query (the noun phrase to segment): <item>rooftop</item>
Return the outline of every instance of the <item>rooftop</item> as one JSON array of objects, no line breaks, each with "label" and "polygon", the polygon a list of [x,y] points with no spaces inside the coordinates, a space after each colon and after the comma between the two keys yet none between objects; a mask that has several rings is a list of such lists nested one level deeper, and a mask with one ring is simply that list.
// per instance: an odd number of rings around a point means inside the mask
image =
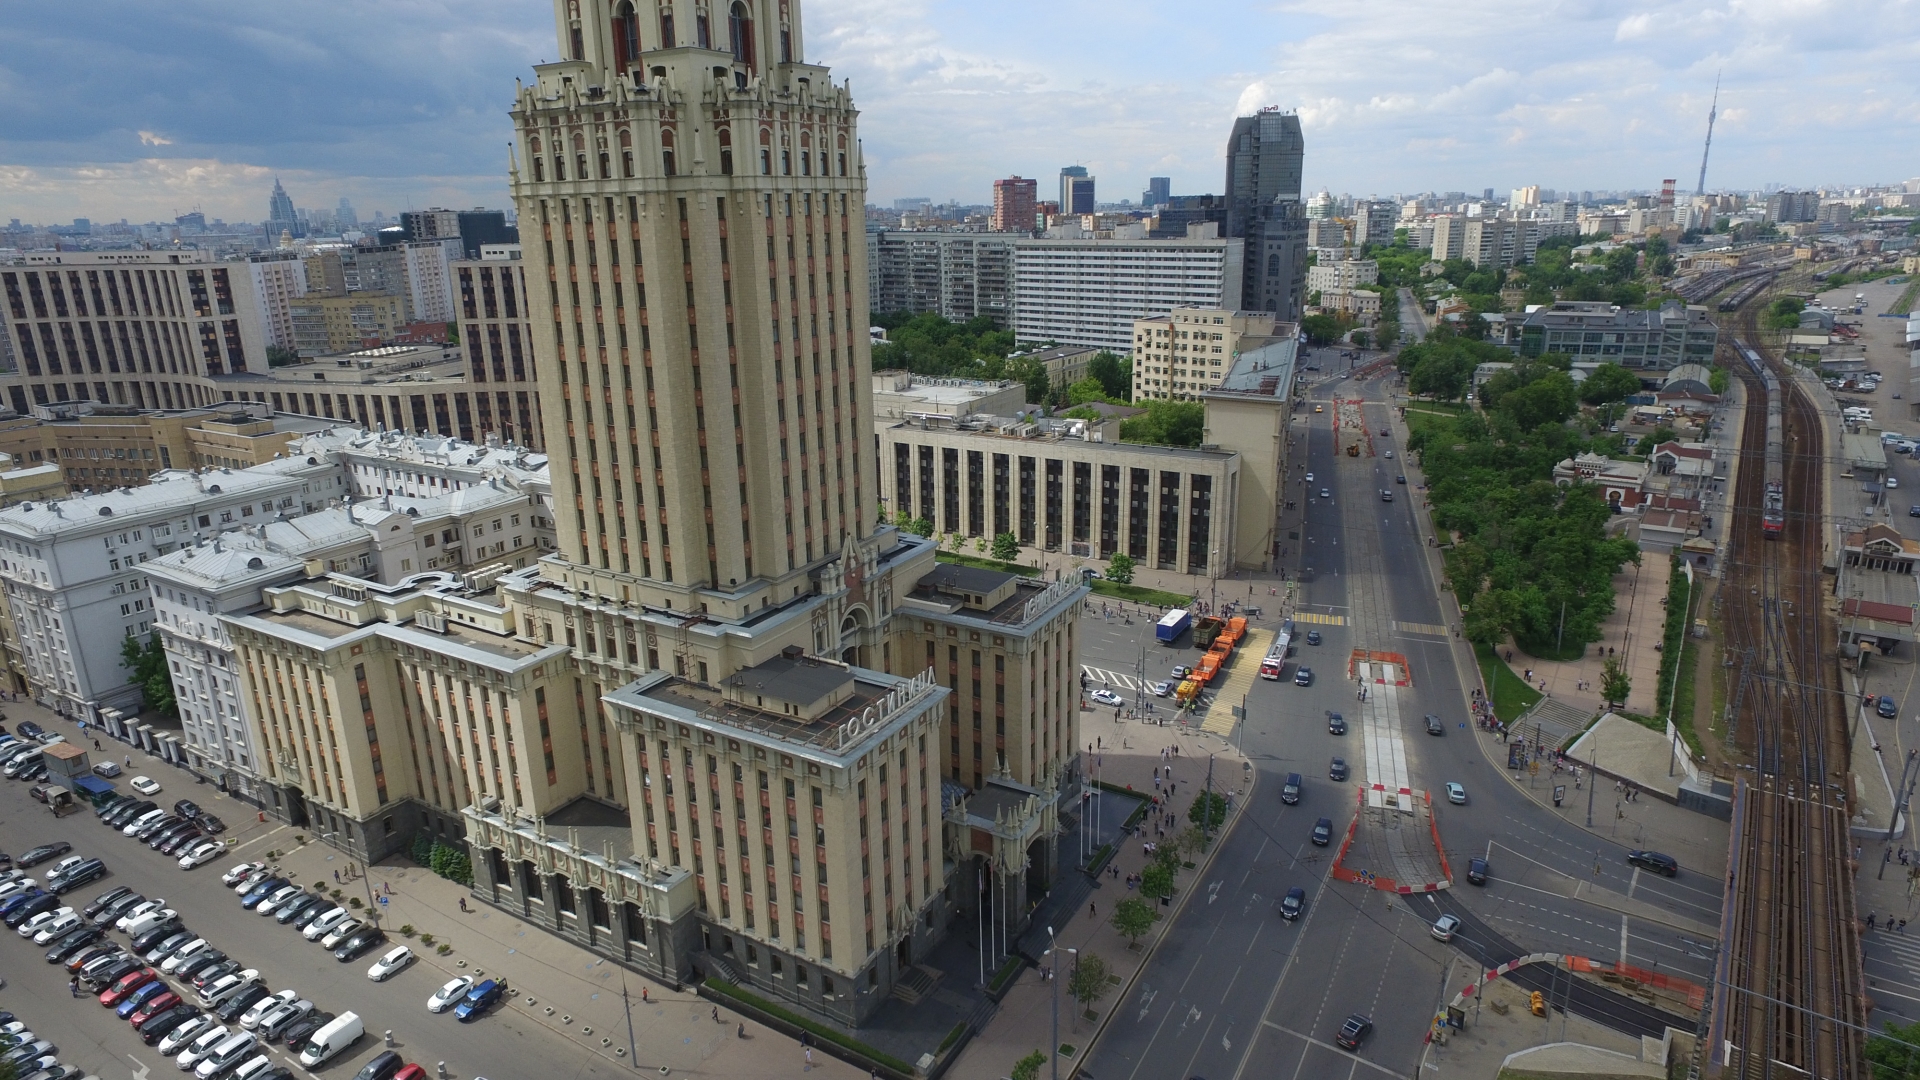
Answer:
[{"label": "rooftop", "polygon": [[1234,358],[1233,365],[1218,385],[1205,392],[1202,396],[1231,395],[1238,397],[1268,397],[1284,402],[1290,399],[1296,367],[1298,343],[1290,325],[1276,322],[1276,332],[1285,336],[1279,340],[1255,349],[1243,351]]},{"label": "rooftop", "polygon": [[[908,679],[807,657],[801,670],[769,668],[770,675],[786,670],[786,677],[811,680],[816,676],[802,673],[805,663],[833,667],[847,696],[810,719],[733,700],[722,689],[680,676],[663,674],[633,682],[605,695],[604,700],[619,707],[691,723],[731,729],[742,737],[757,738],[796,750],[842,757],[858,750],[870,734],[893,717],[937,702],[947,691],[934,682],[928,672]],[[820,690],[810,681],[791,687],[769,681],[764,688],[786,699]],[[727,680],[733,685],[740,673]]]}]

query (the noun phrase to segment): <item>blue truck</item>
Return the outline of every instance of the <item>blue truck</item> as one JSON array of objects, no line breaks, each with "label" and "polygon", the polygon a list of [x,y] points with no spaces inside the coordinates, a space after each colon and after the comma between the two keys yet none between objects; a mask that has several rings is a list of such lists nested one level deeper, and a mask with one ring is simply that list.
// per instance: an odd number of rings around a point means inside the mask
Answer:
[{"label": "blue truck", "polygon": [[1164,645],[1174,645],[1191,624],[1190,612],[1186,609],[1171,609],[1157,622],[1156,633],[1157,640]]}]

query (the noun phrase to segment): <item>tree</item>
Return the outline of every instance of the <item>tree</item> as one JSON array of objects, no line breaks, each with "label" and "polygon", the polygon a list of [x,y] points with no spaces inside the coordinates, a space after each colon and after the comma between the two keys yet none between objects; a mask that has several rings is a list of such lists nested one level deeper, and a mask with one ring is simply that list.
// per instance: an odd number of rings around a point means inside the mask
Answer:
[{"label": "tree", "polygon": [[1871,1080],[1920,1080],[1920,1021],[1912,1024],[1902,1025],[1887,1022],[1884,1034],[1871,1035],[1867,1041],[1865,1051],[1867,1059],[1872,1066]]},{"label": "tree", "polygon": [[267,347],[266,352],[269,367],[277,367],[286,366],[298,363],[300,358],[295,350],[276,345]]},{"label": "tree", "polygon": [[1163,900],[1174,895],[1174,870],[1156,861],[1150,864],[1143,870],[1140,882],[1140,892],[1142,896],[1158,900]]},{"label": "tree", "polygon": [[1048,1058],[1042,1051],[1036,1050],[1018,1061],[1014,1066],[1010,1074],[1010,1080],[1037,1080],[1040,1070],[1048,1063]]},{"label": "tree", "polygon": [[1500,400],[1499,411],[1520,430],[1528,431],[1546,424],[1560,425],[1577,411],[1574,385],[1569,375],[1553,372],[1505,395]]},{"label": "tree", "polygon": [[1226,811],[1226,800],[1221,794],[1209,791],[1203,791],[1196,795],[1189,809],[1188,818],[1194,825],[1209,831],[1217,829],[1224,823]]},{"label": "tree", "polygon": [[1122,900],[1117,904],[1109,922],[1118,934],[1128,939],[1130,945],[1136,945],[1139,937],[1146,933],[1159,918],[1157,910],[1137,895]]},{"label": "tree", "polygon": [[949,532],[946,539],[947,545],[950,550],[957,554],[963,549],[965,539],[959,532]]},{"label": "tree", "polygon": [[1636,452],[1643,455],[1650,455],[1657,446],[1676,438],[1677,434],[1673,428],[1665,426],[1658,426],[1653,432],[1639,440],[1636,448]]},{"label": "tree", "polygon": [[1633,394],[1640,392],[1641,386],[1638,376],[1618,364],[1604,363],[1595,368],[1580,386],[1580,400],[1588,404],[1598,405],[1623,400]]},{"label": "tree", "polygon": [[1603,695],[1611,709],[1624,704],[1628,697],[1631,689],[1631,680],[1624,666],[1617,657],[1609,657],[1604,661],[1601,685]]},{"label": "tree", "polygon": [[1716,367],[1711,370],[1709,388],[1715,395],[1723,395],[1727,392],[1730,382],[1729,372],[1724,367]]},{"label": "tree", "polygon": [[171,676],[159,633],[155,632],[142,644],[138,637],[129,637],[124,640],[122,648],[122,666],[132,670],[131,681],[141,688],[147,707],[169,717],[177,716],[177,708]]},{"label": "tree", "polygon": [[987,554],[989,550],[989,546],[988,539],[984,536],[975,538],[974,545],[976,553],[983,556]]},{"label": "tree", "polygon": [[1077,955],[1075,964],[1070,977],[1068,989],[1071,997],[1085,1009],[1091,1009],[1092,1005],[1110,990],[1109,971],[1104,960],[1096,954],[1083,952]]},{"label": "tree", "polygon": [[1106,579],[1116,584],[1124,585],[1131,584],[1135,569],[1135,561],[1129,556],[1123,552],[1116,552],[1110,559],[1106,575]]},{"label": "tree", "polygon": [[1105,403],[1110,402],[1104,384],[1091,375],[1067,386],[1067,396],[1069,405],[1076,406],[1088,403]]},{"label": "tree", "polygon": [[1368,331],[1362,330],[1356,330],[1351,333],[1350,338],[1354,345],[1362,349],[1368,348],[1371,340]]},{"label": "tree", "polygon": [[1804,301],[1795,297],[1784,297],[1772,302],[1763,318],[1766,326],[1771,329],[1780,330],[1790,330],[1799,328],[1801,313],[1804,309]]},{"label": "tree", "polygon": [[1051,381],[1043,363],[1030,357],[1008,361],[1005,371],[1005,377],[1024,384],[1026,402],[1030,404],[1045,404],[1052,395]]},{"label": "tree", "polygon": [[1335,315],[1323,314],[1307,315],[1301,322],[1301,328],[1307,337],[1309,343],[1318,346],[1328,345],[1339,339],[1347,328]]},{"label": "tree", "polygon": [[1011,533],[1000,533],[993,538],[992,547],[992,557],[1003,562],[1012,560],[1018,556],[1019,546],[1017,537]]},{"label": "tree", "polygon": [[1124,419],[1121,424],[1121,439],[1128,442],[1196,448],[1201,443],[1205,428],[1205,409],[1202,403],[1193,401],[1150,400],[1144,403],[1145,414]]},{"label": "tree", "polygon": [[1087,375],[1101,383],[1106,397],[1117,403],[1131,402],[1131,384],[1132,360],[1103,349],[1088,362]]}]

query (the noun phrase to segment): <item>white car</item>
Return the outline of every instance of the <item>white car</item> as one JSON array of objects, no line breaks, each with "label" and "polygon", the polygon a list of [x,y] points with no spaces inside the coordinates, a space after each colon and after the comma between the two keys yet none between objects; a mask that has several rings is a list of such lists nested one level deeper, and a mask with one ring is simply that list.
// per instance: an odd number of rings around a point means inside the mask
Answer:
[{"label": "white car", "polygon": [[1163,680],[1150,684],[1149,689],[1156,696],[1163,697],[1167,697],[1171,695],[1173,691],[1173,683]]},{"label": "white car", "polygon": [[304,999],[288,1003],[282,1003],[269,1010],[260,1020],[254,1029],[268,1040],[276,1039],[294,1022],[312,1012],[314,1008],[313,1002]]},{"label": "white car", "polygon": [[1304,475],[1305,482],[1310,483],[1314,482],[1315,478],[1315,473],[1309,472]]},{"label": "white car", "polygon": [[243,1029],[252,1030],[268,1012],[284,1004],[290,1004],[299,999],[298,991],[287,989],[259,1000],[242,1014],[238,1022]]},{"label": "white car", "polygon": [[201,989],[198,994],[203,1004],[210,1008],[215,1006],[239,993],[244,989],[261,981],[258,969],[248,969],[237,973],[228,975]]},{"label": "white car", "polygon": [[163,789],[159,783],[143,775],[132,778],[128,783],[132,789],[144,796],[151,796],[159,793]]},{"label": "white car", "polygon": [[22,938],[31,938],[43,928],[74,913],[72,907],[61,907],[34,915],[18,926],[17,931]]},{"label": "white car", "polygon": [[21,877],[0,885],[0,900],[4,900],[38,886],[38,881],[30,877]]},{"label": "white car", "polygon": [[32,936],[35,944],[46,945],[72,931],[81,928],[84,922],[83,918],[69,908],[66,915],[60,916],[47,923],[42,924],[41,928]]},{"label": "white car", "polygon": [[409,947],[403,945],[390,950],[369,967],[367,974],[369,979],[376,981],[382,981],[408,966],[416,959]]},{"label": "white car", "polygon": [[87,861],[87,857],[75,855],[63,859],[46,872],[49,880],[60,876],[69,870]]},{"label": "white car", "polygon": [[222,876],[222,885],[232,887],[236,885],[245,877],[255,871],[267,868],[265,863],[248,861],[232,867]]},{"label": "white car", "polygon": [[136,937],[169,921],[178,918],[178,913],[175,909],[164,908],[149,912],[129,922],[123,929],[131,937]]},{"label": "white car", "polygon": [[210,1025],[216,1022],[212,1016],[202,1015],[189,1020],[165,1036],[158,1045],[158,1052],[165,1056],[173,1056],[206,1031]]},{"label": "white car", "polygon": [[176,1054],[175,1061],[181,1071],[190,1071],[217,1045],[233,1034],[232,1029],[223,1024],[217,1024],[207,1028]]},{"label": "white car", "polygon": [[1450,942],[1461,925],[1461,919],[1451,914],[1442,914],[1430,928],[1431,937],[1443,942]]},{"label": "white car", "polygon": [[1106,689],[1095,689],[1090,695],[1091,699],[1097,703],[1108,706],[1115,707],[1124,705],[1124,699],[1118,694]]},{"label": "white car", "polygon": [[430,1012],[437,1014],[453,1007],[465,996],[474,984],[475,980],[473,976],[461,976],[446,983],[427,1000],[427,1006]]},{"label": "white car", "polygon": [[201,938],[191,941],[177,950],[160,963],[161,974],[173,975],[179,968],[211,948],[211,944],[207,939]]},{"label": "white car", "polygon": [[1885,487],[1889,489],[1897,489],[1899,485],[1897,478],[1892,476],[1888,476],[1885,481]]},{"label": "white car", "polygon": [[325,949],[332,950],[356,931],[362,928],[364,924],[360,919],[348,918],[337,925],[320,939],[320,943]]},{"label": "white car", "polygon": [[162,899],[153,899],[144,901],[130,909],[116,920],[115,929],[124,931],[129,924],[136,919],[152,911],[164,908],[166,901]]},{"label": "white car", "polygon": [[192,869],[217,859],[225,851],[225,845],[217,840],[207,839],[196,844],[179,858],[178,864],[182,870]]},{"label": "white car", "polygon": [[279,906],[306,892],[301,887],[289,884],[271,894],[256,905],[255,910],[258,915],[271,915]]},{"label": "white car", "polygon": [[324,913],[310,923],[301,933],[307,941],[317,941],[351,916],[347,907],[336,907]]}]

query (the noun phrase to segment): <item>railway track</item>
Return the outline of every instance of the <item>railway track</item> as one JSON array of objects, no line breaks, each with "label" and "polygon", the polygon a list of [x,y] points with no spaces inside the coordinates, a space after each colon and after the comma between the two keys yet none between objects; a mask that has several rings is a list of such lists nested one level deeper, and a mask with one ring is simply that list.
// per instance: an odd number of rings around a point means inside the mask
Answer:
[{"label": "railway track", "polygon": [[1748,399],[1722,597],[1726,639],[1733,667],[1730,737],[1747,758],[1736,786],[1729,889],[1709,1039],[1711,1073],[1740,1080],[1806,1076],[1839,1078],[1865,1075],[1864,1043],[1867,1008],[1853,893],[1853,846],[1848,833],[1849,743],[1831,652],[1837,639],[1823,604],[1824,440],[1813,401],[1777,357],[1765,355],[1757,331],[1760,291],[1755,289],[1735,315],[1731,366],[1743,381]]}]

